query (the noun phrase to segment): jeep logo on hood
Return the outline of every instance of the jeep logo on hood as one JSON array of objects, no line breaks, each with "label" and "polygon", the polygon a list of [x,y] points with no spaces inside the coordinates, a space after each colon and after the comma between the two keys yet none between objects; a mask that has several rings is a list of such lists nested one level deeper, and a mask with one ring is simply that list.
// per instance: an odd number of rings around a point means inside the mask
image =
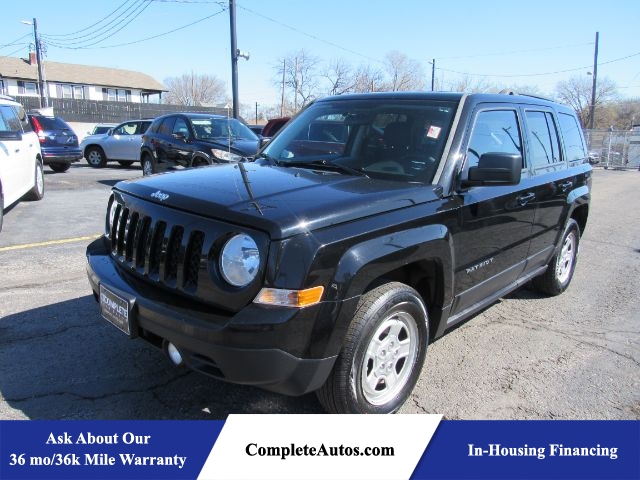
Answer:
[{"label": "jeep logo on hood", "polygon": [[164,201],[168,199],[169,198],[169,194],[167,194],[159,190],[150,195],[151,197],[161,201]]}]

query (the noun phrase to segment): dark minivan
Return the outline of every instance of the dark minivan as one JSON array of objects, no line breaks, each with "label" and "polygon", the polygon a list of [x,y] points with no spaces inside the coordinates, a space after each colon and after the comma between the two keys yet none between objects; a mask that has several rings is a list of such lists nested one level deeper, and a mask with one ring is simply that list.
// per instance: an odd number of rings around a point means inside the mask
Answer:
[{"label": "dark minivan", "polygon": [[55,172],[66,172],[70,167],[71,163],[75,162],[82,158],[83,154],[79,146],[78,137],[72,129],[63,119],[53,116],[47,116],[39,114],[29,114],[28,117],[32,127],[38,136],[42,153],[44,164],[48,165]]}]

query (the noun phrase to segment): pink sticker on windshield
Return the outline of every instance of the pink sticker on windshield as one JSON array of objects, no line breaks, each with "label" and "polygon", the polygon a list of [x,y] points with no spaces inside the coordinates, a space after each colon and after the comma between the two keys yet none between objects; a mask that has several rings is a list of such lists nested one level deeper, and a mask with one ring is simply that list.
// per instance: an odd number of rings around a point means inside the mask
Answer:
[{"label": "pink sticker on windshield", "polygon": [[430,126],[427,133],[427,137],[431,138],[436,139],[438,138],[441,132],[441,127],[433,126],[434,125]]}]

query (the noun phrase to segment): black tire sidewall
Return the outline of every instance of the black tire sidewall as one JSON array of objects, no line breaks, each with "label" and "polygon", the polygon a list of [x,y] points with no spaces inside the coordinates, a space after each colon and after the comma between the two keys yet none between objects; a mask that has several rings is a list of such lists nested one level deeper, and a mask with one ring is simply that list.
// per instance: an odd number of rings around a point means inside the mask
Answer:
[{"label": "black tire sidewall", "polygon": [[[87,163],[91,166],[95,168],[101,168],[105,166],[106,164],[106,158],[104,152],[98,147],[90,147],[87,151],[86,157]],[[88,157],[90,156],[92,152],[96,152],[100,157],[100,162],[96,163],[92,163],[89,159]]]},{"label": "black tire sidewall", "polygon": [[[564,231],[558,251],[555,256],[551,268],[554,268],[552,273],[555,289],[559,292],[564,292],[571,282],[575,271],[578,255],[580,240],[580,231],[578,225],[575,220],[571,219]],[[560,281],[557,275],[558,263],[561,259],[561,252],[565,241],[571,233],[573,233],[575,242],[571,268],[568,278],[563,282]]]},{"label": "black tire sidewall", "polygon": [[[356,336],[357,345],[350,360],[351,370],[349,377],[348,402],[357,413],[392,413],[399,409],[411,393],[420,375],[426,352],[428,333],[428,323],[423,305],[418,294],[409,287],[399,285],[395,288],[385,293],[369,308],[365,314],[366,321]],[[390,401],[383,405],[374,405],[368,402],[363,393],[360,379],[362,373],[364,356],[371,341],[381,322],[391,314],[406,310],[415,320],[419,336],[417,346],[418,350],[410,375],[405,384]]]}]

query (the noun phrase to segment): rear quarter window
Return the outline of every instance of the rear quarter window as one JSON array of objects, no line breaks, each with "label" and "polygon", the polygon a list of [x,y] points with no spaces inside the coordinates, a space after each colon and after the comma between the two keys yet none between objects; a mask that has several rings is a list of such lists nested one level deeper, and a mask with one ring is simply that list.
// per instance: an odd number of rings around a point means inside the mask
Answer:
[{"label": "rear quarter window", "polygon": [[586,150],[581,129],[575,117],[571,115],[563,113],[558,113],[558,119],[564,145],[565,154],[568,161],[584,160],[586,157]]}]

